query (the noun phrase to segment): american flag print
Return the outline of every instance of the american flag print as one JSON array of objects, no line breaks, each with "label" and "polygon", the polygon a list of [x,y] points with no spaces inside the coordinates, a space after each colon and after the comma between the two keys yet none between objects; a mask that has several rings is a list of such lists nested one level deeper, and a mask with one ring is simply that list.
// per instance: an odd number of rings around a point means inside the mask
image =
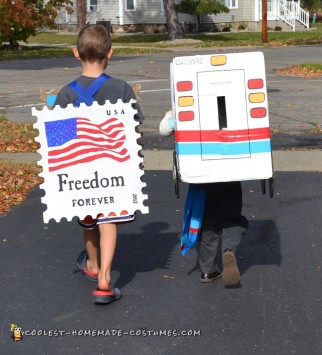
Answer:
[{"label": "american flag print", "polygon": [[119,162],[123,162],[130,159],[129,151],[123,146],[126,139],[124,126],[122,122],[116,118],[110,118],[100,124],[95,124],[86,118],[77,117],[48,122],[45,122],[45,130],[48,148],[48,167],[50,172],[58,170],[78,164],[87,163],[102,158],[109,158]]}]

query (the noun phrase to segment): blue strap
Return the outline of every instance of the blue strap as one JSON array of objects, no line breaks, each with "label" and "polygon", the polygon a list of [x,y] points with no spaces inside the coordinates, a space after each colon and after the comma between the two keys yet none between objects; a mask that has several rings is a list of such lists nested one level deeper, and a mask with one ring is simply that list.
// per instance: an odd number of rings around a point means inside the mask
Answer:
[{"label": "blue strap", "polygon": [[[187,252],[194,247],[195,247],[199,239],[201,230],[204,212],[206,197],[206,190],[190,183],[186,199],[184,211],[184,215],[183,228],[181,238],[181,251],[182,255],[186,255]],[[196,232],[192,232],[190,229],[191,226]]]},{"label": "blue strap", "polygon": [[102,73],[99,77],[95,79],[91,85],[87,88],[83,88],[76,80],[67,85],[79,96],[77,100],[74,102],[74,106],[79,106],[81,102],[87,103],[85,104],[89,106],[92,105],[95,100],[94,101],[94,96],[96,93],[110,77],[106,74]]}]

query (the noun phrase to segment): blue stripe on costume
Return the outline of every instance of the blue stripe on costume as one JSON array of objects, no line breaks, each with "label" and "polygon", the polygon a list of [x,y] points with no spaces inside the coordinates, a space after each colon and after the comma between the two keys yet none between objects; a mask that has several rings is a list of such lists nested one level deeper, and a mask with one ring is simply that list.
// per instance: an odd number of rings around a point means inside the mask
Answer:
[{"label": "blue stripe on costume", "polygon": [[203,143],[199,142],[195,143],[176,143],[176,151],[178,155],[233,155],[259,153],[271,153],[271,147],[270,140],[263,140],[261,141],[254,141],[234,143]]}]

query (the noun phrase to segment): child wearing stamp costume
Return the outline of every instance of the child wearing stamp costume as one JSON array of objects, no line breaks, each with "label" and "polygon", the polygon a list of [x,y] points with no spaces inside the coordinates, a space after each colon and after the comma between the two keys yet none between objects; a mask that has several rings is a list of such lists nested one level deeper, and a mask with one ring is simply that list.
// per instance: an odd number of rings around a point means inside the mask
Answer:
[{"label": "child wearing stamp costume", "polygon": [[[87,25],[80,31],[77,42],[77,46],[74,50],[74,56],[81,62],[82,68],[82,74],[73,82],[63,87],[57,96],[55,104],[65,108],[68,104],[72,103],[76,106],[85,101],[86,105],[91,105],[95,100],[100,104],[104,104],[107,99],[112,103],[116,103],[119,98],[125,103],[136,97],[131,87],[124,81],[109,76],[104,73],[108,63],[112,56],[111,38],[106,29],[101,25]],[[122,295],[120,290],[111,286],[111,278],[110,273],[116,245],[117,235],[117,223],[125,221],[119,218],[111,218],[100,214],[95,220],[90,216],[79,222],[83,228],[83,234],[85,249],[79,256],[77,260],[77,265],[87,279],[93,282],[97,282],[97,289],[92,291],[92,301],[95,303],[107,304],[119,299]],[[139,106],[136,102],[133,106],[138,112],[135,119],[139,121],[143,120],[143,116]],[[127,216],[126,221],[134,219],[134,216]]]},{"label": "child wearing stamp costume", "polygon": [[[242,237],[248,227],[248,221],[242,214],[242,194],[241,183],[237,181],[231,182],[224,182],[200,184],[189,184],[189,188],[186,200],[184,218],[181,246],[181,250],[183,255],[190,249],[198,243],[198,260],[201,273],[200,281],[204,283],[208,283],[222,277],[225,286],[237,286],[240,282],[240,275],[235,254]],[[160,123],[160,135],[169,136],[174,132],[174,121],[172,111],[168,111]],[[192,243],[187,246],[186,241]]]}]

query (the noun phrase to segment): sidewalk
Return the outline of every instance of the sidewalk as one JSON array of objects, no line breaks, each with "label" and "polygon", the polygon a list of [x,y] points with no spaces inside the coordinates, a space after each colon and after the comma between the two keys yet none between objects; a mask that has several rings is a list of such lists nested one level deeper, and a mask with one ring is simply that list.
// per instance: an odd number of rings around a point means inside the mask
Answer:
[{"label": "sidewalk", "polygon": [[[312,172],[322,172],[322,150],[275,150],[273,153],[273,159],[274,171],[279,172],[295,171]],[[144,158],[144,164],[145,170],[172,170],[172,151],[168,150],[143,150]],[[0,153],[0,159],[27,162],[36,162],[41,159],[39,153]]]}]

